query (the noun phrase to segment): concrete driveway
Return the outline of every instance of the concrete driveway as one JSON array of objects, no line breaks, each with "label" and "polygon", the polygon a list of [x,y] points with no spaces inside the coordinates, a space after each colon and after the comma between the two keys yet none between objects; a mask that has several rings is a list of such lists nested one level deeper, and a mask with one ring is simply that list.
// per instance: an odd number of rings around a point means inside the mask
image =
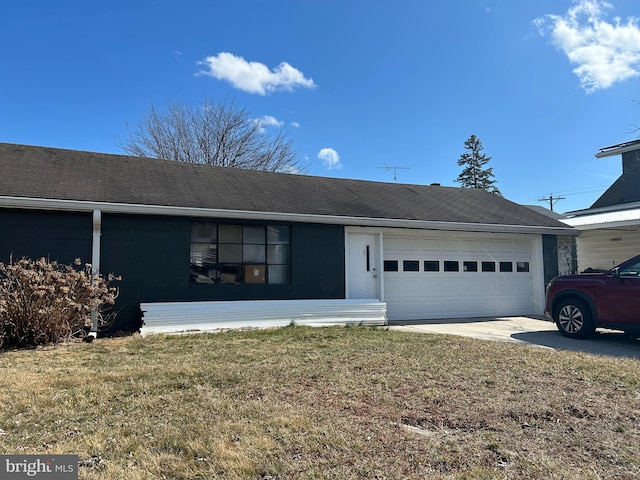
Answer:
[{"label": "concrete driveway", "polygon": [[628,338],[621,332],[602,329],[598,329],[592,339],[586,340],[577,340],[566,338],[559,333],[554,323],[543,317],[505,317],[495,318],[477,318],[390,322],[390,329],[394,330],[421,333],[451,334],[476,338],[485,340],[515,342],[555,349],[576,351],[616,357],[628,357],[640,359],[640,340]]}]

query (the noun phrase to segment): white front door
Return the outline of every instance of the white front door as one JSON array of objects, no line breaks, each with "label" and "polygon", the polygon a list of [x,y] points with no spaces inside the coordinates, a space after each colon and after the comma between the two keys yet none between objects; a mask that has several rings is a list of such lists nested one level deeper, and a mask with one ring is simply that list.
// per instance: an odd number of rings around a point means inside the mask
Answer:
[{"label": "white front door", "polygon": [[347,239],[347,262],[348,290],[347,294],[348,298],[357,299],[379,299],[379,278],[380,270],[379,266],[378,241],[378,235],[365,233],[349,233]]}]

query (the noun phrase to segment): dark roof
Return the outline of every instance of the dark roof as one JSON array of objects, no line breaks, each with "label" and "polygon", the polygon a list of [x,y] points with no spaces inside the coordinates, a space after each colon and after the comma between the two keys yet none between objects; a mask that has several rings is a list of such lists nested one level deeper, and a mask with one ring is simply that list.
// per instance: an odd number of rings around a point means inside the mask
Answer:
[{"label": "dark roof", "polygon": [[625,199],[624,176],[620,176],[592,205],[589,209],[594,209],[616,205],[625,203]]},{"label": "dark roof", "polygon": [[496,195],[482,190],[435,186],[400,184],[265,172],[117,155],[0,143],[0,196],[180,207],[352,217],[545,227],[566,229],[567,225]]},{"label": "dark roof", "polygon": [[535,205],[525,205],[526,207],[531,209],[537,212],[552,218],[559,220],[566,218],[566,215],[551,210],[541,206]]}]

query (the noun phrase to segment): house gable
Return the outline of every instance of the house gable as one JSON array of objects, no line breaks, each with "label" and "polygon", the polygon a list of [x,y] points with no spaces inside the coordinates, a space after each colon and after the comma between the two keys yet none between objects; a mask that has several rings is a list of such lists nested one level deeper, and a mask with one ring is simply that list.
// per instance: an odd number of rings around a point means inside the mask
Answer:
[{"label": "house gable", "polygon": [[622,155],[622,174],[603,194],[589,209],[595,209],[636,202],[640,201],[640,140],[634,141],[603,148],[596,154],[596,158],[604,158],[617,155]]}]

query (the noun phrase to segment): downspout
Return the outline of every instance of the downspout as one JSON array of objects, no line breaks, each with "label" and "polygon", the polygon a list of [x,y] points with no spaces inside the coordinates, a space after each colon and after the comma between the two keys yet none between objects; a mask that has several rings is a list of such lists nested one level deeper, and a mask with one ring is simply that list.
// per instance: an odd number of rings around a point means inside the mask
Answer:
[{"label": "downspout", "polygon": [[[100,210],[93,210],[93,217],[92,240],[92,259],[91,263],[92,267],[92,280],[96,278],[100,275],[100,264],[101,234],[102,216]],[[99,311],[93,306],[91,313],[92,325],[88,336],[97,337],[99,318]]]}]

